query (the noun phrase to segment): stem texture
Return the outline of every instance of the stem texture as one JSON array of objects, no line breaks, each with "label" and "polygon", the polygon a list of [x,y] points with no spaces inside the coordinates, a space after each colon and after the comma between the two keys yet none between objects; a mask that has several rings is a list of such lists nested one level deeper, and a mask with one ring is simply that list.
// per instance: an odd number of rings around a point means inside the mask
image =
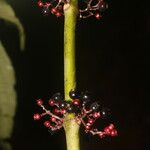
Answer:
[{"label": "stem texture", "polygon": [[[70,100],[69,95],[70,90],[76,88],[76,76],[75,57],[75,36],[76,18],[77,14],[78,6],[77,0],[70,0],[70,3],[65,5],[64,6],[64,14],[65,18],[64,25],[64,86],[65,100]],[[66,137],[67,146],[67,150],[80,150],[79,139],[79,125],[76,123],[74,114],[68,114],[65,118],[64,126]]]},{"label": "stem texture", "polygon": [[65,18],[64,27],[64,84],[65,96],[65,100],[69,100],[69,92],[71,89],[75,89],[76,85],[76,78],[75,73],[76,75],[75,62],[75,29],[76,25],[77,7],[77,0],[71,0],[70,3],[70,5],[69,4],[65,4],[70,6],[65,6],[64,7],[64,14]]}]

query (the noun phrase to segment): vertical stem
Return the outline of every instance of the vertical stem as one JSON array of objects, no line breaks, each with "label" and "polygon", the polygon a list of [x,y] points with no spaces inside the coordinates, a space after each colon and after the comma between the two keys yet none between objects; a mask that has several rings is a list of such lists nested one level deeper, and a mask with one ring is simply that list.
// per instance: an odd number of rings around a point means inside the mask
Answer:
[{"label": "vertical stem", "polygon": [[64,6],[64,14],[65,18],[64,27],[64,81],[65,99],[68,100],[69,98],[69,92],[71,89],[75,89],[76,85],[76,81],[75,72],[76,74],[75,65],[75,29],[76,25],[77,7],[77,0],[70,0],[70,3],[65,5]]},{"label": "vertical stem", "polygon": [[[69,91],[76,88],[76,78],[75,73],[76,75],[75,60],[75,29],[76,25],[77,7],[78,5],[77,0],[70,0],[69,4],[65,4],[64,7],[64,14],[65,18],[64,27],[64,86],[65,100],[69,100]],[[69,114],[65,117],[64,126],[65,132],[66,134],[67,150],[80,150],[79,141],[79,125],[76,123],[74,114]]]}]

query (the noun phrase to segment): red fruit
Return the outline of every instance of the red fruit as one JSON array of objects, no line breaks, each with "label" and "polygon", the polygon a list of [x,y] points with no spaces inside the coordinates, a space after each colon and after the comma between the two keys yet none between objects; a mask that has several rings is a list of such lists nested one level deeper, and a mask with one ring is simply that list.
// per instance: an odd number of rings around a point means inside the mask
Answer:
[{"label": "red fruit", "polygon": [[41,117],[40,114],[34,114],[33,118],[35,119],[33,120],[40,120]]},{"label": "red fruit", "polygon": [[58,17],[62,16],[63,15],[59,12],[57,12],[56,15]]},{"label": "red fruit", "polygon": [[65,109],[61,109],[61,114],[65,114],[66,112],[66,110]]},{"label": "red fruit", "polygon": [[101,17],[102,16],[98,13],[95,14],[96,19],[100,19]]},{"label": "red fruit", "polygon": [[94,120],[92,119],[90,119],[89,118],[88,123],[93,124],[94,122]]},{"label": "red fruit", "polygon": [[100,112],[95,112],[93,115],[94,118],[99,118],[100,116]]},{"label": "red fruit", "polygon": [[56,118],[55,117],[51,117],[51,121],[54,122],[56,121]]},{"label": "red fruit", "polygon": [[50,128],[50,122],[49,121],[45,121],[44,124],[44,126],[48,128],[49,126]]},{"label": "red fruit", "polygon": [[54,110],[55,115],[56,114],[60,113],[60,110],[56,108]]},{"label": "red fruit", "polygon": [[108,126],[109,130],[113,130],[114,129],[114,125],[112,124],[111,124]]},{"label": "red fruit", "polygon": [[110,127],[108,127],[104,128],[104,130],[105,134],[109,135],[111,132],[109,128]]},{"label": "red fruit", "polygon": [[54,106],[55,105],[55,101],[52,99],[50,99],[48,103],[49,103],[50,106]]},{"label": "red fruit", "polygon": [[73,102],[74,105],[79,105],[80,104],[80,100],[78,99],[74,99]]},{"label": "red fruit", "polygon": [[86,126],[91,126],[93,124],[87,123]]},{"label": "red fruit", "polygon": [[56,15],[58,17],[62,16],[63,15],[59,12],[57,12]]},{"label": "red fruit", "polygon": [[89,130],[91,127],[88,125],[85,126],[86,130]]},{"label": "red fruit", "polygon": [[38,100],[37,101],[37,105],[41,106],[43,103],[44,102],[40,99]]},{"label": "red fruit", "polygon": [[39,7],[43,7],[44,5],[41,0],[40,2],[39,0],[38,5]]},{"label": "red fruit", "polygon": [[110,134],[112,136],[117,136],[117,130],[113,129]]},{"label": "red fruit", "polygon": [[52,14],[56,14],[57,13],[57,9],[56,8],[52,8],[51,11]]}]

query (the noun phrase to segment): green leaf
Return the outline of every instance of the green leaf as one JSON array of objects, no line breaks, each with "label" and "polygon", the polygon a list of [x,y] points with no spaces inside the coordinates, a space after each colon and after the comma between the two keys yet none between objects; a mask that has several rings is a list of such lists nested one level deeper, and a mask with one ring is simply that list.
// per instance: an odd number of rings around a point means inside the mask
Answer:
[{"label": "green leaf", "polygon": [[20,21],[15,14],[15,13],[12,7],[4,0],[0,0],[0,19],[4,19],[3,20],[12,24],[16,26],[19,32],[20,42],[20,48],[23,50],[25,47],[25,36],[24,29]]},{"label": "green leaf", "polygon": [[10,138],[13,130],[14,119],[13,121],[16,111],[17,101],[16,96],[16,92],[14,87],[16,82],[15,76],[15,72],[10,59],[4,47],[0,40],[0,139],[6,139]]}]

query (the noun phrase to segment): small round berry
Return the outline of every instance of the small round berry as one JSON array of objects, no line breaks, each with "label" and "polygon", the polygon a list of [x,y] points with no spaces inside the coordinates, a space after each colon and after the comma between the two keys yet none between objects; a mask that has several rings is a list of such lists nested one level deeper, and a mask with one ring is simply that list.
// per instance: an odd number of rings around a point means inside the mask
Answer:
[{"label": "small round berry", "polygon": [[106,2],[102,1],[100,4],[99,9],[100,12],[104,12],[107,8],[108,10],[108,4]]},{"label": "small round berry", "polygon": [[57,93],[53,95],[52,98],[54,101],[61,101],[62,99],[62,97],[60,93]]},{"label": "small round berry", "polygon": [[38,4],[39,7],[43,7],[44,5],[42,1],[39,1]]},{"label": "small round berry", "polygon": [[71,90],[69,93],[70,98],[73,99],[77,99],[79,97],[79,93],[75,90]]},{"label": "small round berry", "polygon": [[66,112],[66,110],[64,109],[62,109],[60,110],[61,114],[65,114]]},{"label": "small round berry", "polygon": [[55,15],[58,17],[62,16],[63,15],[59,12],[58,11]]},{"label": "small round berry", "polygon": [[59,105],[60,108],[65,108],[67,104],[65,103],[67,102],[61,102]]},{"label": "small round berry", "polygon": [[87,92],[82,92],[81,95],[81,100],[85,103],[89,102],[91,98],[89,93],[86,91]]},{"label": "small round berry", "polygon": [[88,130],[92,127],[88,125],[87,125],[85,126],[86,130]]},{"label": "small round berry", "polygon": [[110,114],[110,109],[106,108],[104,108],[100,111],[101,113],[101,115],[103,119],[109,118],[111,113]]},{"label": "small round berry", "polygon": [[68,108],[67,106],[67,112],[69,113],[73,113],[74,111],[74,109],[72,105],[71,104]]},{"label": "small round berry", "polygon": [[95,14],[96,19],[99,19],[97,20],[101,19],[102,16],[98,13]]},{"label": "small round berry", "polygon": [[89,118],[88,123],[93,124],[94,122],[94,120],[92,119],[90,119]]},{"label": "small round berry", "polygon": [[100,117],[100,115],[101,117],[100,112],[95,112],[93,115],[94,118],[96,119]]},{"label": "small round berry", "polygon": [[110,135],[114,137],[115,136],[117,136],[117,130],[113,129],[110,134]]},{"label": "small round berry", "polygon": [[41,117],[40,114],[34,114],[33,118],[35,119],[33,120],[40,120]]},{"label": "small round berry", "polygon": [[37,105],[41,106],[43,103],[44,102],[40,99],[37,100]]},{"label": "small round berry", "polygon": [[54,122],[56,121],[56,118],[55,117],[51,117],[51,121]]},{"label": "small round berry", "polygon": [[96,111],[99,107],[100,105],[96,102],[94,102],[90,107],[91,110]]},{"label": "small round berry", "polygon": [[60,112],[60,110],[56,108],[55,107],[54,112],[55,114],[59,114]]},{"label": "small round berry", "polygon": [[48,102],[50,106],[54,106],[56,104],[54,100],[52,99],[51,98]]},{"label": "small round berry", "polygon": [[50,122],[49,121],[45,121],[44,124],[44,126],[48,128],[49,126],[50,128]]},{"label": "small round berry", "polygon": [[51,11],[52,14],[56,14],[57,13],[57,9],[56,8],[52,8]]},{"label": "small round berry", "polygon": [[49,7],[45,6],[44,6],[42,11],[44,15],[47,15],[48,14],[50,10],[49,11]]},{"label": "small round berry", "polygon": [[113,130],[114,129],[114,125],[112,124],[111,124],[108,126],[109,130]]},{"label": "small round berry", "polygon": [[85,124],[87,125],[85,126],[92,126],[92,123],[91,125],[89,122]]},{"label": "small round berry", "polygon": [[105,134],[109,135],[111,133],[109,127],[105,127],[104,130]]},{"label": "small round berry", "polygon": [[73,102],[73,104],[79,106],[80,104],[80,100],[78,99],[74,99]]}]

